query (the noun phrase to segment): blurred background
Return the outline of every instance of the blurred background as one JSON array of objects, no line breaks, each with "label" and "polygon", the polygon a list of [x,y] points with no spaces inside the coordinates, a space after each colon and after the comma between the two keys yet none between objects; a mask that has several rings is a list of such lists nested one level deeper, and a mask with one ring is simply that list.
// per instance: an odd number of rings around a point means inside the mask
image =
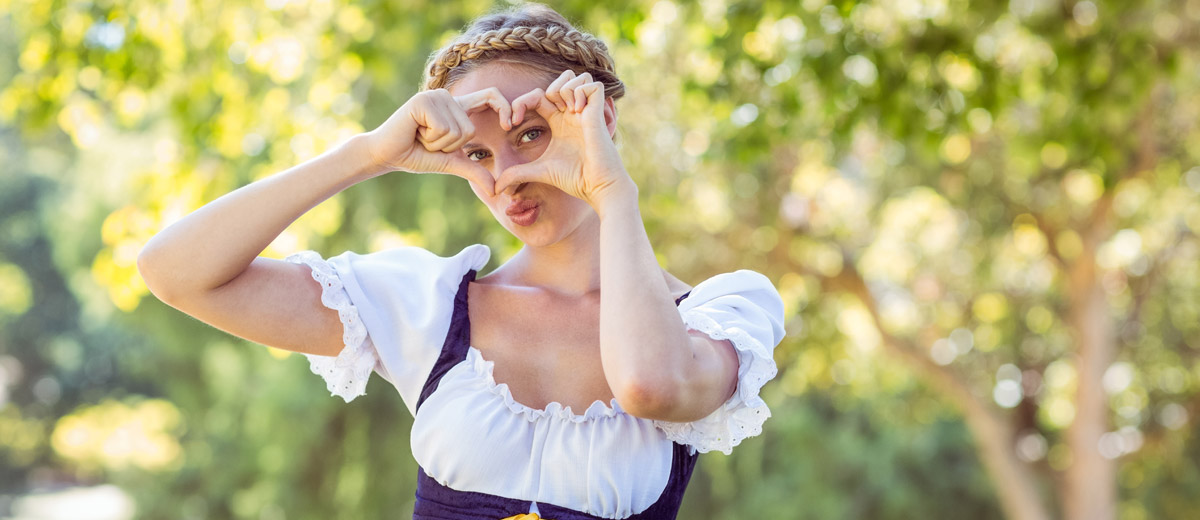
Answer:
[{"label": "blurred background", "polygon": [[[1185,519],[1200,514],[1200,32],[1200,0],[1029,0],[725,1],[568,1],[550,4],[609,43],[630,93],[618,103],[622,156],[641,187],[644,218],[663,266],[690,283],[739,267],[760,270],[775,282],[785,301],[789,335],[775,352],[781,374],[764,390],[775,417],[731,455],[703,456],[680,518],[773,518]],[[474,17],[505,3],[479,0],[0,0],[0,519],[256,519],[403,518],[411,512],[415,471],[407,440],[409,417],[392,391],[377,377],[351,405],[330,396],[302,357],[244,342],[184,316],[150,297],[134,266],[140,246],[161,227],[225,192],[311,157],[381,122],[417,90],[425,57]],[[312,248],[325,255],[415,244],[446,255],[478,241],[494,248],[493,267],[518,247],[458,178],[396,173],[350,189],[305,215],[269,248],[270,256]]]}]

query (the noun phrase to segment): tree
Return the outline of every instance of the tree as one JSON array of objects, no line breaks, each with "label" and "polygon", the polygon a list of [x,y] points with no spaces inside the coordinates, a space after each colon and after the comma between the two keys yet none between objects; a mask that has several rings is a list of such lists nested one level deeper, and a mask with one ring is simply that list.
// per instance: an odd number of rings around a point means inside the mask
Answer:
[{"label": "tree", "polygon": [[[1200,303],[1197,232],[1200,227],[1200,148],[1197,44],[1200,2],[1175,0],[1132,5],[1116,2],[785,2],[564,2],[555,6],[611,43],[630,94],[619,103],[621,151],[642,189],[647,226],[665,266],[686,281],[744,266],[769,274],[785,298],[791,335],[777,351],[781,378],[767,389],[776,414],[762,440],[747,441],[732,457],[706,456],[689,498],[698,515],[732,518],[737,515],[896,518],[988,512],[994,496],[1009,518],[1092,518],[1183,517],[1199,505],[1200,477],[1183,462],[1195,456]],[[28,259],[0,264],[0,281],[29,277],[33,302],[46,295],[41,280],[65,279],[84,316],[114,316],[155,345],[116,356],[119,378],[105,380],[105,392],[71,393],[37,418],[50,434],[146,413],[179,451],[149,468],[43,447],[41,463],[84,479],[111,479],[138,490],[143,516],[247,516],[378,517],[409,507],[413,470],[404,441],[408,420],[379,381],[351,407],[326,398],[301,361],[277,362],[283,353],[247,347],[150,299],[133,266],[138,248],[163,225],[238,185],[285,168],[381,121],[416,90],[425,56],[459,26],[492,4],[474,0],[426,3],[303,1],[195,3],[0,1],[0,79],[0,127],[19,171],[54,187],[55,196],[5,199],[3,223],[16,222],[9,200],[38,203],[54,269],[35,274]],[[503,258],[516,247],[456,179],[392,174],[346,191],[304,217],[268,250],[272,256],[310,247],[331,254],[413,243],[443,253],[481,241]],[[8,324],[33,316],[24,307],[0,318],[18,359],[42,359],[40,343],[13,341]],[[31,398],[21,398],[0,414],[2,431],[28,430]],[[101,351],[94,336],[76,336],[87,355]],[[0,290],[0,305],[22,298]]]},{"label": "tree", "polygon": [[[676,111],[692,131],[680,137],[685,151],[695,152],[672,172],[713,237],[711,244],[732,243],[735,251],[754,250],[806,321],[837,319],[848,337],[844,356],[855,363],[876,345],[907,365],[961,411],[1006,514],[1012,518],[1050,518],[1052,510],[1040,489],[1054,488],[1065,518],[1114,518],[1117,513],[1117,459],[1184,425],[1199,398],[1186,382],[1196,363],[1196,288],[1190,278],[1196,259],[1198,164],[1195,32],[1200,13],[1195,2],[1121,3],[832,3],[813,1],[794,11],[782,4],[689,10],[682,22],[662,21],[663,33],[687,35],[665,43],[678,66],[663,74],[666,91],[683,90]],[[1182,515],[1184,510],[1147,504],[1152,515]],[[713,115],[723,122],[705,133],[704,121]],[[696,105],[717,107],[716,114],[694,111]],[[653,18],[638,29],[654,35]],[[713,32],[682,29],[705,23]],[[727,256],[699,260],[724,265]],[[1130,500],[1129,512],[1146,512]],[[781,195],[764,202],[762,192]]]}]

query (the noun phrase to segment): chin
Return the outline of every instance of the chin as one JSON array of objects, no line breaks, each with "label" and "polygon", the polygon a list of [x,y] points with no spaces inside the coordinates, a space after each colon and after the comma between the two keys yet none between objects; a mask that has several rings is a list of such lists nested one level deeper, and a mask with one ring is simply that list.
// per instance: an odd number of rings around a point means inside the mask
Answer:
[{"label": "chin", "polygon": [[552,245],[561,241],[564,237],[561,229],[548,222],[537,222],[530,226],[520,226],[507,221],[504,227],[515,237],[525,245],[531,247],[542,247]]}]

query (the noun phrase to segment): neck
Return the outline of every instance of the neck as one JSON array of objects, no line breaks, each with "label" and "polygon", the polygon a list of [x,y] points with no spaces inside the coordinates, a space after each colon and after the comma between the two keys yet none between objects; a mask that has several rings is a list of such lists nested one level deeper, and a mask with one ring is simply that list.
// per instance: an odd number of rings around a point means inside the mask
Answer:
[{"label": "neck", "polygon": [[569,236],[553,244],[545,246],[524,246],[509,263],[513,269],[511,273],[513,281],[523,285],[535,286],[570,295],[583,295],[600,290],[600,265],[599,218],[592,216]]}]

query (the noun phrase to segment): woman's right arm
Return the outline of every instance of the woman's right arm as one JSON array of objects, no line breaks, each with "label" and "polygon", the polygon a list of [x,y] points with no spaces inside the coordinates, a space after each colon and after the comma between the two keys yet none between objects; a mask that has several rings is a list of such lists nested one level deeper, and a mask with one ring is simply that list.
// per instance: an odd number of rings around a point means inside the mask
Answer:
[{"label": "woman's right arm", "polygon": [[377,174],[371,163],[365,135],[361,135],[316,158],[222,196],[161,231],[148,242],[138,257],[138,267],[150,291],[164,302],[211,325],[241,337],[280,348],[319,355],[336,355],[341,349],[341,325],[337,314],[320,303],[321,287],[312,280],[308,267],[257,256],[291,223],[317,204],[359,181]]},{"label": "woman's right arm", "polygon": [[[138,257],[138,269],[152,293],[166,303],[213,326],[252,341],[297,352],[333,356],[342,349],[342,327],[337,312],[321,305],[321,286],[313,280],[309,267],[258,256],[287,226],[316,205],[353,184],[393,170],[454,174],[465,178],[491,192],[493,179],[487,170],[465,158],[460,149],[475,134],[465,113],[498,106],[499,92],[483,91],[455,99],[443,91],[428,91],[413,97],[377,129],[354,137],[338,147],[304,163],[220,197],[159,232],[146,245]],[[506,101],[499,111],[505,121],[508,106]]]}]

